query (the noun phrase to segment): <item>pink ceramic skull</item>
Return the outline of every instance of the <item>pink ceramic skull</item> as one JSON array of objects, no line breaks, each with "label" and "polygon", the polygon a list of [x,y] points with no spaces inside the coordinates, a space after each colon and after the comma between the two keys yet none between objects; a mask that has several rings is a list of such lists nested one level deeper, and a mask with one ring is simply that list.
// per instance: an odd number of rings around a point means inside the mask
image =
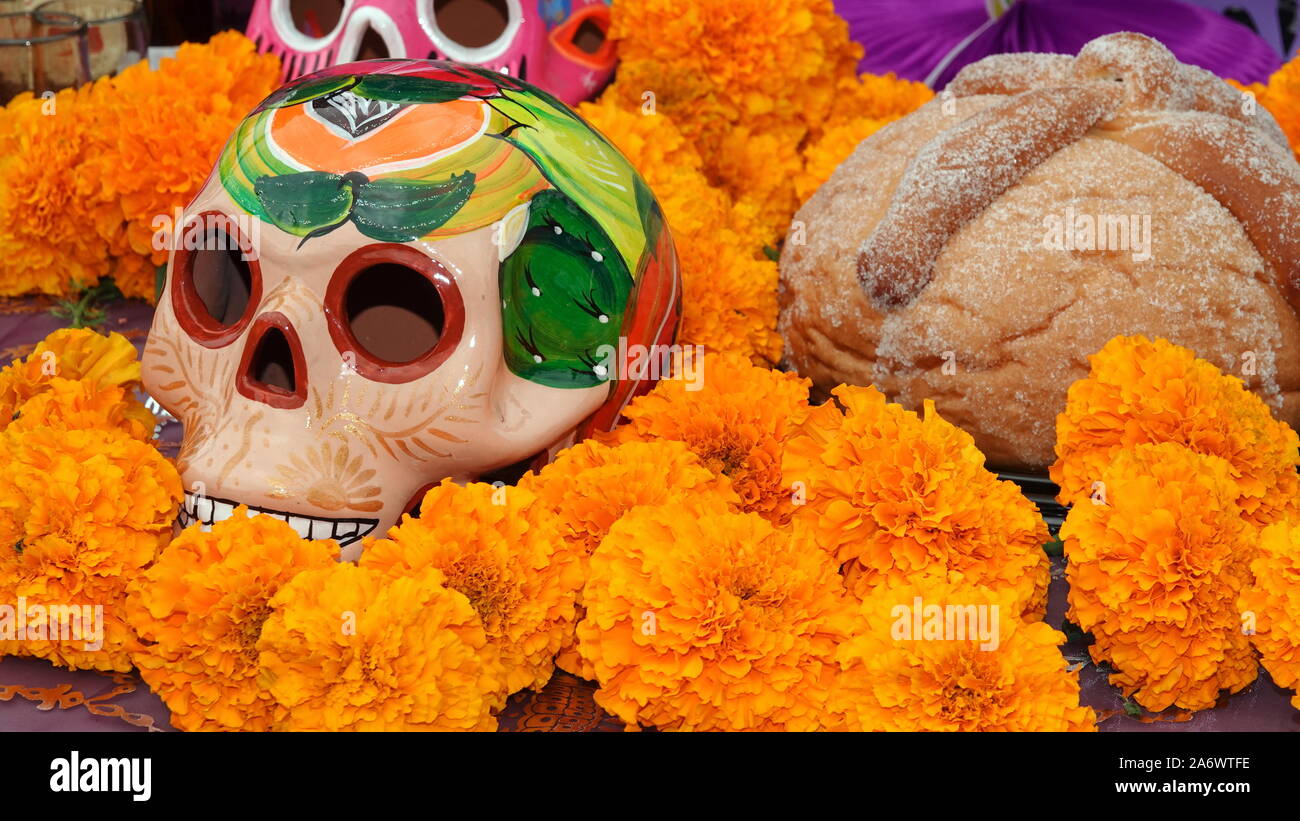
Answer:
[{"label": "pink ceramic skull", "polygon": [[145,388],[185,426],[178,466],[187,489],[180,523],[206,525],[229,516],[238,504],[284,518],[306,538],[336,538],[355,559],[364,536],[391,526],[443,477],[467,481],[511,465],[534,464],[591,430],[611,428],[630,397],[648,387],[655,374],[629,373],[612,351],[671,345],[679,316],[680,285],[675,251],[655,199],[621,153],[562,103],[523,82],[477,68],[422,60],[391,60],[339,66],[300,79],[273,94],[237,128],[203,189],[188,208],[142,360]]},{"label": "pink ceramic skull", "polygon": [[286,80],[333,65],[374,58],[403,57],[449,60],[476,65],[531,82],[571,105],[591,97],[608,81],[615,64],[614,44],[608,39],[609,19],[608,0],[257,0],[246,33],[261,49],[281,56]]}]

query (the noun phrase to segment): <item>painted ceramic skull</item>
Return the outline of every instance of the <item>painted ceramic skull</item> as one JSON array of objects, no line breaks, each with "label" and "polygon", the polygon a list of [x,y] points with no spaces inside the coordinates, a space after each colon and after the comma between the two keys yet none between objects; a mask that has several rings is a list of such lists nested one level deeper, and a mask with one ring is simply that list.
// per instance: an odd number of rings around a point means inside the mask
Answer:
[{"label": "painted ceramic skull", "polygon": [[436,480],[470,480],[506,466],[546,457],[578,436],[614,425],[624,405],[656,374],[629,372],[609,351],[673,343],[681,295],[676,254],[658,206],[642,180],[616,149],[560,101],[522,82],[478,68],[418,59],[343,65],[307,76],[275,92],[238,127],[201,192],[186,210],[143,359],[145,387],[185,427],[178,465],[188,490],[180,524],[220,521],[239,503],[283,517],[306,537],[339,539],[347,559],[359,555],[361,537],[394,524]]},{"label": "painted ceramic skull", "polygon": [[378,57],[450,60],[475,65],[527,80],[571,104],[590,98],[610,79],[615,63],[615,49],[608,36],[610,18],[608,0],[256,0],[246,33],[264,50],[281,56],[286,80],[332,65]]}]

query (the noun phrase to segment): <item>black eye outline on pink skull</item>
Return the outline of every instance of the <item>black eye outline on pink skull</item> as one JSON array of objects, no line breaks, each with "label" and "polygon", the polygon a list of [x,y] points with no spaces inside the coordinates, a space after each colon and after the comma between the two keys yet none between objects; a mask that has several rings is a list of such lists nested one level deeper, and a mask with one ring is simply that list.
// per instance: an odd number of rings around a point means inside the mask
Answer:
[{"label": "black eye outline on pink skull", "polygon": [[[349,254],[336,268],[327,286],[324,308],[328,328],[335,347],[344,358],[352,357],[351,363],[358,374],[370,380],[390,384],[406,383],[427,375],[443,363],[458,346],[464,329],[465,311],[462,295],[451,273],[438,261],[406,245],[395,243],[379,243],[362,247]],[[398,265],[421,275],[433,285],[440,300],[443,318],[438,341],[432,348],[413,360],[401,362],[387,360],[370,353],[354,335],[349,321],[346,301],[349,287],[357,276],[383,263]]]},{"label": "black eye outline on pink skull", "polygon": [[[236,219],[220,211],[204,211],[188,220],[183,239],[175,253],[171,286],[171,300],[173,311],[182,329],[198,344],[211,349],[224,348],[238,338],[251,321],[261,300],[262,290],[262,275],[259,263],[250,242],[240,229]],[[196,288],[194,280],[194,268],[200,253],[228,252],[238,250],[246,263],[250,278],[248,300],[240,317],[232,323],[225,323],[213,316]],[[215,226],[220,228],[226,237],[234,241],[237,249],[188,248],[189,231],[201,230],[206,233]]]}]

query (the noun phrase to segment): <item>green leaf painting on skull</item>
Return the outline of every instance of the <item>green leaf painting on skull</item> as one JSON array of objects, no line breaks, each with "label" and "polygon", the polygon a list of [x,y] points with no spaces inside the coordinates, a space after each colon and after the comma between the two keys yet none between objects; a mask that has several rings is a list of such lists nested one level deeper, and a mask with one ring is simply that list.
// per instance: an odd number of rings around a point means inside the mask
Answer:
[{"label": "green leaf painting on skull", "polygon": [[527,227],[518,248],[501,264],[500,275],[507,363],[513,372],[533,381],[555,387],[589,387],[604,382],[610,375],[601,347],[617,343],[617,332],[611,338],[610,329],[622,328],[623,313],[634,282],[613,243],[587,213],[565,195],[552,189],[538,193],[530,203]]},{"label": "green leaf painting on skull", "polygon": [[468,200],[474,188],[474,174],[468,171],[444,181],[385,179],[371,181],[358,171],[342,175],[316,171],[261,177],[254,183],[254,192],[269,221],[285,232],[307,240],[324,234],[351,220],[364,235],[380,241],[409,242],[425,236],[448,221]]},{"label": "green leaf painting on skull", "polygon": [[551,95],[519,81],[481,69],[434,61],[386,60],[329,69],[301,79],[276,92],[239,126],[219,158],[218,170],[224,188],[241,208],[299,240],[299,248],[346,225],[376,242],[409,243],[459,235],[502,223],[507,214],[526,205],[526,222],[516,245],[498,267],[506,367],[522,378],[555,388],[588,388],[617,378],[599,354],[604,346],[616,347],[632,318],[630,311],[648,270],[652,280],[677,273],[661,259],[666,241],[663,215],[639,175],[604,137]]}]

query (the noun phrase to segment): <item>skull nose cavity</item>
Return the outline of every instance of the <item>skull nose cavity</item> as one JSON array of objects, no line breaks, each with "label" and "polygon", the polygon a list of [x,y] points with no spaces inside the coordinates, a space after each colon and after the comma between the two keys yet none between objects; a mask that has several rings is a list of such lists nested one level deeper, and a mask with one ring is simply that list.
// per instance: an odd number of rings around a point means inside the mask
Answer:
[{"label": "skull nose cavity", "polygon": [[363,34],[360,38],[356,50],[355,60],[383,59],[392,56],[387,44],[379,32],[371,25],[367,23]]},{"label": "skull nose cavity", "polygon": [[253,325],[248,338],[236,382],[240,393],[250,399],[273,407],[289,409],[301,406],[305,400],[307,375],[301,345],[295,330],[285,316],[277,312],[260,315]]},{"label": "skull nose cavity", "polygon": [[251,379],[262,386],[282,390],[288,393],[295,392],[296,376],[289,344],[283,332],[271,326],[263,335],[253,355]]}]

